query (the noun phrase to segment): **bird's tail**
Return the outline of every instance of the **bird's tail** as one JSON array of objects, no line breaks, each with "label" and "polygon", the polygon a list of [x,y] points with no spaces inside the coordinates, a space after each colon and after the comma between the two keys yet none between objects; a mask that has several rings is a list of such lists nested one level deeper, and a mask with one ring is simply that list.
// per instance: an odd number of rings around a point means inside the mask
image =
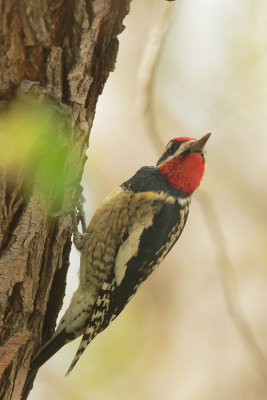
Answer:
[{"label": "bird's tail", "polygon": [[31,388],[32,383],[33,379],[37,372],[40,367],[50,358],[62,347],[67,343],[74,339],[74,335],[66,332],[64,328],[63,330],[53,337],[45,344],[31,361],[30,367],[24,387],[23,394],[27,392],[28,393]]},{"label": "bird's tail", "polygon": [[30,366],[30,370],[36,371],[63,346],[74,338],[72,334],[66,333],[65,329],[62,330],[62,331],[50,339],[40,350],[32,360]]}]

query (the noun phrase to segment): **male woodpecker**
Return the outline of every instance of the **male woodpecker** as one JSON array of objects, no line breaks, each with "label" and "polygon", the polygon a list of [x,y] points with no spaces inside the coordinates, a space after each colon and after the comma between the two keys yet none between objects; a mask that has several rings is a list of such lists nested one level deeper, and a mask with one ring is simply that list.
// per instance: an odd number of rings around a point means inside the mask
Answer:
[{"label": "male woodpecker", "polygon": [[102,331],[117,317],[134,294],[139,286],[165,257],[180,236],[187,219],[192,194],[199,185],[204,173],[205,165],[204,147],[211,134],[209,132],[199,140],[186,137],[172,139],[168,144],[165,151],[158,161],[156,167],[142,167],[128,180],[116,189],[104,200],[96,211],[85,233],[79,234],[74,215],[74,243],[81,253],[80,266],[80,279],[79,286],[73,296],[69,307],[62,318],[53,336],[42,348],[32,361],[28,378],[56,352],[65,344],[82,335],[81,343],[67,373],[71,371],[88,344],[98,334]]}]

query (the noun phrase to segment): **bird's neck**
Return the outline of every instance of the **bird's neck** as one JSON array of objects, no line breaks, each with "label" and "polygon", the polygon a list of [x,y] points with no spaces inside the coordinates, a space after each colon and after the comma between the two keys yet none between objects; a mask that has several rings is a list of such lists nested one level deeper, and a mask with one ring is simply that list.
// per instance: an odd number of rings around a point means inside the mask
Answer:
[{"label": "bird's neck", "polygon": [[184,195],[188,195],[192,193],[199,185],[203,176],[205,168],[205,162],[203,158],[200,154],[193,153],[188,156],[184,159],[180,156],[170,160],[163,164],[159,168],[160,172],[166,177],[168,182],[176,189],[181,190]]}]

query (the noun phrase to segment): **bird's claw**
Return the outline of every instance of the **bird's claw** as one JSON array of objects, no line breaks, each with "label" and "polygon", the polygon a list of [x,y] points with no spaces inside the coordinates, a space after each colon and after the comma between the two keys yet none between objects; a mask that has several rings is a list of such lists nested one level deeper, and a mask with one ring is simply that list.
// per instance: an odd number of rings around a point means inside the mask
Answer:
[{"label": "bird's claw", "polygon": [[77,221],[78,223],[81,222],[82,228],[82,232],[85,233],[86,231],[86,218],[83,205],[84,205],[85,201],[85,198],[82,192],[81,194],[77,204],[77,211],[78,211],[76,215],[77,215]]},{"label": "bird's claw", "polygon": [[83,206],[85,202],[85,198],[83,194],[84,193],[81,193],[78,201],[75,205],[75,206],[65,209],[49,213],[48,216],[51,218],[57,218],[63,216],[70,215],[72,216],[73,230],[77,232],[78,230],[78,226],[79,222],[81,222],[82,228],[82,232],[85,233],[86,231],[86,219],[84,210]]}]

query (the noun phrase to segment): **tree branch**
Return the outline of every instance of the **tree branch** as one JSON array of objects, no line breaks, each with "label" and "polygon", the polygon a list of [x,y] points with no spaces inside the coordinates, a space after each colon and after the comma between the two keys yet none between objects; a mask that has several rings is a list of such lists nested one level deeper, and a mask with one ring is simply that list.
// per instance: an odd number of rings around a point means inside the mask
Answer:
[{"label": "tree branch", "polygon": [[[55,219],[48,218],[48,213],[59,208],[68,208],[76,202],[80,191],[79,185],[85,161],[89,135],[95,112],[96,103],[110,72],[114,69],[118,48],[117,36],[123,29],[122,20],[129,11],[130,0],[21,0],[2,0],[0,19],[0,107],[2,111],[0,116],[2,148],[0,155],[0,337],[0,399],[20,399],[30,359],[43,342],[47,341],[52,334],[64,294],[71,244],[71,228],[70,217],[65,216]],[[17,157],[23,150],[17,145],[21,137],[30,138],[30,131],[42,136],[30,159]],[[16,153],[16,163],[11,164],[7,156]],[[10,103],[20,91],[20,103]],[[62,188],[57,180],[57,173],[63,175]],[[43,147],[48,134],[51,140],[50,146]],[[26,125],[30,119],[26,136],[23,129]],[[45,175],[48,169],[52,170],[51,175]],[[54,100],[47,105],[47,98]],[[46,109],[46,118],[42,115]],[[45,176],[51,177],[52,183]],[[53,156],[62,155],[60,159]]]}]

